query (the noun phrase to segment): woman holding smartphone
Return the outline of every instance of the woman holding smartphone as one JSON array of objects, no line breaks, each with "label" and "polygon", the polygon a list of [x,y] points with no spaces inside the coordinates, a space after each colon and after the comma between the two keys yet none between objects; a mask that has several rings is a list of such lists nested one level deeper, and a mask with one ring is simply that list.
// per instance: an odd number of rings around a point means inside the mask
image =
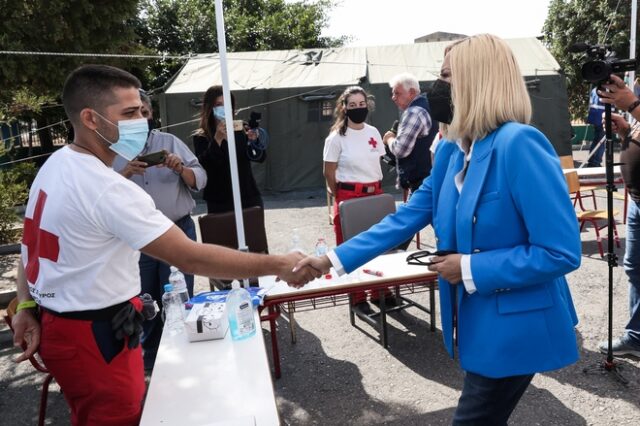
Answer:
[{"label": "woman holding smartphone", "polygon": [[[206,91],[203,101],[200,119],[200,125],[193,136],[195,153],[200,163],[207,172],[208,182],[203,191],[203,197],[207,204],[208,213],[222,213],[232,211],[234,208],[226,125],[224,115],[224,103],[222,86],[212,86]],[[252,150],[261,149],[255,130],[234,130],[238,172],[240,188],[242,207],[263,206],[261,195],[252,172],[251,161],[264,162],[265,155],[250,155]],[[231,93],[232,109],[235,112],[235,98]]]}]

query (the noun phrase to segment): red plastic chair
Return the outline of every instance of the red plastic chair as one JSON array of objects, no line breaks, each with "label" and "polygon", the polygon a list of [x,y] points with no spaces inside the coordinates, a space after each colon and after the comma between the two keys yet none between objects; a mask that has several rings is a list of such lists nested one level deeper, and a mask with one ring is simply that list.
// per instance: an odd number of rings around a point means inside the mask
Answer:
[{"label": "red plastic chair", "polygon": [[[42,385],[40,403],[38,425],[41,426],[45,425],[46,408],[48,397],[49,386],[54,376],[52,376],[40,358],[34,355],[29,358],[29,361],[36,370],[45,374],[46,376]],[[16,297],[8,305],[4,319],[13,333],[13,330],[11,318],[15,315],[15,312],[18,302]],[[23,350],[27,349],[24,341],[21,346]]]}]

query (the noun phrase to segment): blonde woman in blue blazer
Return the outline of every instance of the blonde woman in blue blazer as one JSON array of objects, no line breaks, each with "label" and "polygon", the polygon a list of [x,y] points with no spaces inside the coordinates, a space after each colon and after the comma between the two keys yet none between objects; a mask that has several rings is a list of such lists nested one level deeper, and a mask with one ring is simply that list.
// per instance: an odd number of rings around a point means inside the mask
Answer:
[{"label": "blonde woman in blue blazer", "polygon": [[[341,245],[324,257],[303,259],[297,267],[308,264],[327,272],[332,265],[340,273],[350,272],[405,240],[429,224],[433,226],[438,250],[454,251],[450,255],[438,256],[429,268],[439,274],[442,329],[446,349],[453,356],[456,348],[465,376],[463,389],[453,420],[453,425],[506,425],[509,417],[535,373],[557,369],[578,361],[578,351],[574,329],[577,319],[565,275],[580,266],[581,246],[577,221],[557,155],[545,136],[530,125],[531,105],[526,87],[513,53],[503,40],[491,35],[478,35],[461,40],[448,47],[440,76],[429,95],[433,118],[444,123],[443,134],[448,143],[440,143],[432,172],[408,203],[367,231]],[[457,314],[457,343],[454,339],[454,314]]]}]

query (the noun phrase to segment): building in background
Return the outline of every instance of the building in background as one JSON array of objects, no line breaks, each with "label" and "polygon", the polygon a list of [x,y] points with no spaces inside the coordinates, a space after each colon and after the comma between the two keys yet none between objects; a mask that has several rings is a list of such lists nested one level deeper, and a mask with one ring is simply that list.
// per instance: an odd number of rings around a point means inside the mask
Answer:
[{"label": "building in background", "polygon": [[414,43],[436,42],[445,41],[452,41],[460,39],[467,37],[467,35],[461,34],[442,32],[439,31],[414,39]]}]

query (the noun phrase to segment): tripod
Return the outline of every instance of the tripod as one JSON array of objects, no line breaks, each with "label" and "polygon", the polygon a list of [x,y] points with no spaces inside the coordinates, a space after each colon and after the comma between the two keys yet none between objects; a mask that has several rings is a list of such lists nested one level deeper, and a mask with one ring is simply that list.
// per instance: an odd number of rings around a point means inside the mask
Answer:
[{"label": "tripod", "polygon": [[621,367],[619,362],[614,360],[612,347],[613,329],[613,268],[618,266],[618,258],[614,251],[614,241],[613,230],[614,225],[613,202],[613,193],[616,189],[613,177],[614,168],[613,155],[613,146],[611,116],[611,104],[605,104],[605,135],[606,139],[605,158],[606,187],[607,197],[607,217],[608,221],[607,250],[608,278],[608,331],[607,342],[608,346],[605,360],[597,363],[594,367],[584,369],[585,374],[594,369],[603,373],[610,373],[622,384],[626,385],[630,382],[620,373]]}]

